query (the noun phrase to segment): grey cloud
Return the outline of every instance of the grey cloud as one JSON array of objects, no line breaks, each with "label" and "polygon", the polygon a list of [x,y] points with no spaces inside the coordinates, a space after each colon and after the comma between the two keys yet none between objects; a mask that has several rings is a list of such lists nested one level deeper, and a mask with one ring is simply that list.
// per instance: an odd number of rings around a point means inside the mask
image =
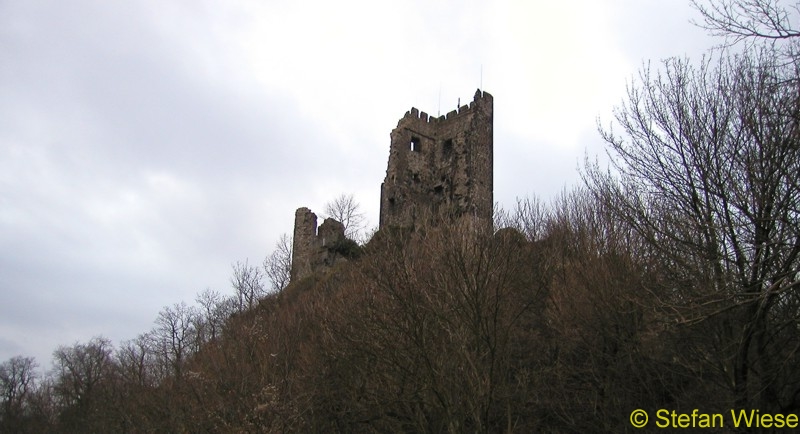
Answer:
[{"label": "grey cloud", "polygon": [[[0,42],[3,60],[0,75],[0,210],[0,294],[4,301],[0,306],[0,359],[11,357],[21,348],[38,347],[36,357],[45,357],[53,348],[53,339],[72,335],[66,329],[125,338],[121,331],[141,322],[142,311],[150,322],[160,306],[188,299],[208,285],[226,289],[230,263],[247,255],[265,255],[270,247],[259,226],[274,227],[271,232],[281,232],[276,223],[292,213],[298,194],[283,180],[296,175],[300,180],[293,187],[310,190],[314,182],[301,176],[305,172],[318,172],[342,159],[332,147],[318,147],[324,141],[285,95],[258,93],[252,82],[218,81],[199,72],[200,64],[178,41],[164,39],[136,2],[125,7],[95,2],[4,3],[0,8]],[[37,332],[42,343],[23,342]],[[266,199],[275,204],[273,208],[262,206]]]}]

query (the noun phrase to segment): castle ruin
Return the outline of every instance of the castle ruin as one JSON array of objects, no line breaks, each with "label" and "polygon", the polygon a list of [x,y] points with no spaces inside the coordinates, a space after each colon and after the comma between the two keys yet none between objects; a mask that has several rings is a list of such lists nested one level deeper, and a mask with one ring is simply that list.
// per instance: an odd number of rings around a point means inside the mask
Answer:
[{"label": "castle ruin", "polygon": [[296,210],[293,237],[292,262],[290,276],[292,282],[312,274],[319,270],[331,267],[337,260],[341,260],[342,256],[338,254],[346,240],[342,223],[330,218],[325,220],[317,229],[317,216],[310,209],[303,207]]},{"label": "castle ruin", "polygon": [[[493,95],[478,89],[472,102],[442,116],[433,117],[414,108],[404,114],[391,134],[391,142],[386,176],[381,186],[379,229],[390,228],[413,228],[425,219],[435,217],[454,222],[466,219],[473,225],[492,228],[493,207]],[[296,210],[292,258],[291,280],[294,281],[329,268],[344,257],[340,254],[347,241],[342,223],[328,218],[317,229],[317,216],[306,207]]]},{"label": "castle ruin", "polygon": [[418,220],[427,216],[439,216],[451,221],[466,215],[491,226],[493,209],[493,98],[489,93],[477,90],[473,102],[439,117],[433,117],[414,108],[405,114],[391,134],[391,146],[386,176],[381,188],[380,227],[414,227]]}]

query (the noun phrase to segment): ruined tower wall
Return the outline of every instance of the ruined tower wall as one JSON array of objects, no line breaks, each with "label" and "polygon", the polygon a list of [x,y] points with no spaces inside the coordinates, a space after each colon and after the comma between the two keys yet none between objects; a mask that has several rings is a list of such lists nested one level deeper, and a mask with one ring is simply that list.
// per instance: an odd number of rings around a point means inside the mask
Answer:
[{"label": "ruined tower wall", "polygon": [[342,223],[330,218],[327,219],[317,228],[317,216],[309,209],[304,207],[298,209],[295,214],[295,220],[291,268],[290,275],[291,280],[295,281],[330,267],[343,257],[336,252],[337,246],[346,239],[344,233],[344,227]]},{"label": "ruined tower wall", "polygon": [[317,224],[317,216],[308,208],[303,207],[296,210],[293,238],[292,261],[290,276],[292,282],[303,276],[311,274],[316,242]]},{"label": "ruined tower wall", "polygon": [[478,90],[475,94],[473,102],[440,117],[432,117],[414,108],[405,114],[391,134],[390,156],[385,179],[381,187],[380,226],[412,227],[418,219],[425,215],[448,213],[453,216],[471,216],[491,224],[493,205],[493,98],[489,93]]}]

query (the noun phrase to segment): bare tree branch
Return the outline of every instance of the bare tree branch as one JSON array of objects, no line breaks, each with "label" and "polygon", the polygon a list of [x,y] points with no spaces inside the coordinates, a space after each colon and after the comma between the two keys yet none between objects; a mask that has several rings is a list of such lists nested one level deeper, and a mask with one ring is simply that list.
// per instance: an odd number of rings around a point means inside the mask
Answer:
[{"label": "bare tree branch", "polygon": [[325,213],[327,217],[332,218],[342,223],[345,229],[345,236],[355,241],[363,241],[366,224],[366,218],[361,209],[360,204],[356,202],[352,194],[342,194],[332,201],[327,203],[325,207]]},{"label": "bare tree branch", "polygon": [[271,254],[265,258],[263,265],[266,275],[270,282],[272,291],[277,292],[282,290],[288,285],[291,276],[292,254],[293,238],[284,232],[280,237],[275,246],[275,250]]},{"label": "bare tree branch", "polygon": [[713,35],[732,38],[737,41],[747,38],[761,38],[774,40],[796,38],[800,36],[800,31],[792,21],[792,18],[797,19],[800,12],[800,2],[791,7],[783,7],[780,0],[714,0],[708,4],[696,0],[692,0],[692,5],[701,14],[703,21],[695,24],[710,31]]}]

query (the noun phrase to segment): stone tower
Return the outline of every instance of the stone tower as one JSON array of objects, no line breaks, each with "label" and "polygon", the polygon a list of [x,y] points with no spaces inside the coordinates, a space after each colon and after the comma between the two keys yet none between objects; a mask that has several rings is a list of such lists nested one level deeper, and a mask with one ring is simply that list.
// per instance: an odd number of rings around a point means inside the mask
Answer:
[{"label": "stone tower", "polygon": [[310,209],[303,207],[298,209],[295,214],[295,223],[293,237],[292,260],[290,275],[291,281],[296,281],[319,271],[329,268],[339,260],[343,259],[340,253],[342,243],[346,241],[343,224],[329,217],[317,228],[317,216]]},{"label": "stone tower", "polygon": [[380,227],[413,227],[417,221],[425,216],[443,216],[455,219],[468,216],[491,227],[493,208],[493,98],[489,93],[477,90],[473,102],[439,117],[433,117],[414,108],[405,114],[391,134],[391,144],[386,177],[381,186]]}]

